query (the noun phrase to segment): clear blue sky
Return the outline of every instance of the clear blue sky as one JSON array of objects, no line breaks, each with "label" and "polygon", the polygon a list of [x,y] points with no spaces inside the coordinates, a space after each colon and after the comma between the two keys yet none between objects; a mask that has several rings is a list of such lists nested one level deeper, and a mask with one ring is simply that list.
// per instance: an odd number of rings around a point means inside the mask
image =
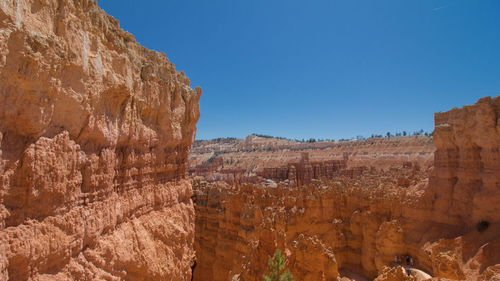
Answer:
[{"label": "clear blue sky", "polygon": [[342,138],[398,131],[433,130],[433,113],[473,103],[480,97],[500,95],[500,0],[289,0],[156,0],[101,0],[98,5],[121,22],[121,27],[134,35],[137,41],[149,48],[164,52],[179,70],[184,70],[194,86],[200,86],[203,90],[197,140],[219,137],[243,137],[254,132],[276,136],[295,138]]}]

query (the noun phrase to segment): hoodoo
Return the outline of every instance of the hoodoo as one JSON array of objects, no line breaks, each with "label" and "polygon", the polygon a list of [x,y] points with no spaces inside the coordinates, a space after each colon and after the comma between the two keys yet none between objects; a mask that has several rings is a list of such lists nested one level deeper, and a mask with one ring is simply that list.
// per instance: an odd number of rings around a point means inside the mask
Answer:
[{"label": "hoodoo", "polygon": [[190,280],[194,254],[194,210],[191,198],[192,190],[187,175],[187,157],[194,138],[199,112],[200,88],[190,89],[190,80],[160,53],[148,50],[137,43],[132,35],[120,29],[118,22],[89,0],[0,0],[0,280]]},{"label": "hoodoo", "polygon": [[[226,138],[194,142],[199,116],[200,87],[191,88],[189,79],[170,62],[164,54],[143,48],[92,0],[0,0],[0,280],[217,281],[261,281],[265,273],[275,277],[287,269],[296,281],[382,281],[461,280],[500,281],[500,97],[480,99],[476,104],[435,114],[435,132],[416,131],[410,136],[405,132],[339,141],[295,140],[254,134],[244,139]],[[253,25],[242,18],[228,36],[241,35],[235,44],[212,56],[246,45],[242,38],[263,42],[259,37],[245,35]],[[302,61],[321,61],[325,66],[340,63],[339,71],[358,68],[342,64],[344,59],[330,62],[323,54],[319,59],[299,59],[293,66],[317,80],[314,69]],[[325,39],[321,28],[333,12],[326,9],[321,24],[307,29],[314,20],[297,21],[301,29],[308,32],[316,27],[314,38]],[[355,31],[334,32],[345,45],[359,37]],[[261,76],[279,86],[292,74],[280,73],[279,79],[268,79],[277,70],[273,67],[273,73],[263,72]],[[286,16],[286,25],[302,18],[271,8],[267,15]],[[217,27],[205,27],[202,32],[213,29],[220,33],[229,18],[218,18]],[[277,42],[287,35],[274,36],[278,30],[270,29],[273,49],[279,50]],[[282,61],[303,57],[291,47]],[[305,38],[293,31],[286,48]],[[369,60],[368,53],[353,61],[366,61],[380,70],[379,63]],[[398,69],[390,57],[401,57],[384,55],[383,63]],[[246,74],[265,69],[258,63],[249,68]],[[268,21],[250,13],[250,17],[268,26]],[[357,17],[354,22],[342,26],[363,26]],[[370,39],[383,35],[369,29]],[[294,90],[308,89],[314,80]],[[327,102],[326,96],[307,102]],[[417,32],[418,21],[408,25]],[[274,50],[261,58],[275,57]],[[431,9],[436,13],[450,5]],[[238,9],[256,12],[260,9]],[[315,88],[310,91],[330,92]],[[328,75],[319,79],[328,82]]]},{"label": "hoodoo", "polygon": [[[435,114],[435,130],[433,140],[435,147],[433,166],[430,156],[431,137],[406,137],[334,143],[305,144],[269,138],[249,141],[221,140],[218,146],[211,142],[196,143],[191,156],[193,160],[191,172],[196,177],[194,181],[196,217],[196,233],[195,246],[198,264],[194,272],[194,280],[260,280],[266,269],[267,261],[276,248],[281,248],[287,256],[290,269],[297,280],[311,281],[322,280],[403,280],[423,280],[433,277],[454,280],[500,280],[500,156],[498,150],[500,146],[500,97],[480,99],[475,105]],[[204,161],[210,154],[207,147],[217,152],[217,161]],[[253,165],[247,169],[238,166],[241,162]],[[276,156],[286,161],[282,165],[276,160]],[[236,178],[232,172],[239,168],[240,172]],[[281,151],[275,152],[275,146],[281,146]],[[251,148],[252,141],[259,144]]]}]

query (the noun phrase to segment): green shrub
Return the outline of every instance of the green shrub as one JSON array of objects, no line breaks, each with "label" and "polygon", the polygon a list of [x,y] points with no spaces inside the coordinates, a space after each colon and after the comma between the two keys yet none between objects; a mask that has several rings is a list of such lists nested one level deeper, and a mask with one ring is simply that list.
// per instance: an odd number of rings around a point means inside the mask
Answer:
[{"label": "green shrub", "polygon": [[273,257],[269,259],[268,264],[268,268],[269,274],[263,276],[264,281],[294,281],[291,273],[289,269],[285,270],[286,262],[286,257],[281,254],[281,250],[278,248],[275,252]]}]

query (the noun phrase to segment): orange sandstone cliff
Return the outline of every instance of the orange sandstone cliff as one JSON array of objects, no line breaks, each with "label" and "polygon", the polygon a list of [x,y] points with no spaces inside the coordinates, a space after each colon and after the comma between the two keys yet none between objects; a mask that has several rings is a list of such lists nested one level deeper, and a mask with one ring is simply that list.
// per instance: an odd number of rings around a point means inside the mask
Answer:
[{"label": "orange sandstone cliff", "polygon": [[132,35],[120,29],[117,21],[100,9],[93,0],[1,0],[0,5],[0,280],[190,280],[194,254],[194,208],[191,200],[192,188],[187,176],[187,156],[194,138],[199,113],[198,104],[202,92],[199,88],[191,90],[189,79],[162,54],[148,50],[137,43]]},{"label": "orange sandstone cliff", "polygon": [[[270,165],[273,169],[264,169],[254,178],[208,182],[199,175],[224,172],[213,165],[207,171],[193,166],[193,174],[200,172],[194,180],[196,219],[196,233],[195,246],[197,261],[194,271],[194,280],[243,280],[247,281],[260,280],[266,271],[267,261],[277,247],[281,248],[288,257],[288,264],[296,280],[312,281],[317,280],[415,280],[500,280],[500,124],[500,97],[481,99],[474,105],[435,114],[434,149],[434,166],[425,170],[425,159],[414,158],[413,164],[401,162],[397,154],[394,162],[389,155],[382,166],[374,160],[362,162],[366,167],[359,175],[353,176],[343,173],[333,173],[327,177],[311,178],[308,184],[294,184],[287,178],[299,178],[288,162]],[[218,153],[220,164],[231,165],[227,157],[237,158],[238,151],[232,151],[226,142],[225,153]],[[407,266],[396,258],[412,256],[411,276],[407,276],[400,265]],[[329,159],[311,157],[318,166],[327,166]],[[354,144],[349,154],[356,156],[356,147],[363,149],[363,145]],[[421,146],[421,152],[412,151],[418,155],[429,153],[427,146]],[[304,158],[300,169],[310,170]],[[336,167],[340,171],[348,169],[350,159],[347,166]],[[395,146],[395,150],[403,151],[408,148]],[[244,151],[242,159],[252,152]]]}]

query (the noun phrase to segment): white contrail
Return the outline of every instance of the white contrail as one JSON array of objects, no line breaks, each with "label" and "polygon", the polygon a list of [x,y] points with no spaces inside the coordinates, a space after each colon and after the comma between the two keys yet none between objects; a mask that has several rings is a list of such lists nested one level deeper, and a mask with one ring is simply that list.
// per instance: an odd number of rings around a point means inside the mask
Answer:
[{"label": "white contrail", "polygon": [[449,6],[450,5],[444,5],[446,6],[436,7],[438,8],[433,8],[432,11],[437,11],[445,8]]}]

